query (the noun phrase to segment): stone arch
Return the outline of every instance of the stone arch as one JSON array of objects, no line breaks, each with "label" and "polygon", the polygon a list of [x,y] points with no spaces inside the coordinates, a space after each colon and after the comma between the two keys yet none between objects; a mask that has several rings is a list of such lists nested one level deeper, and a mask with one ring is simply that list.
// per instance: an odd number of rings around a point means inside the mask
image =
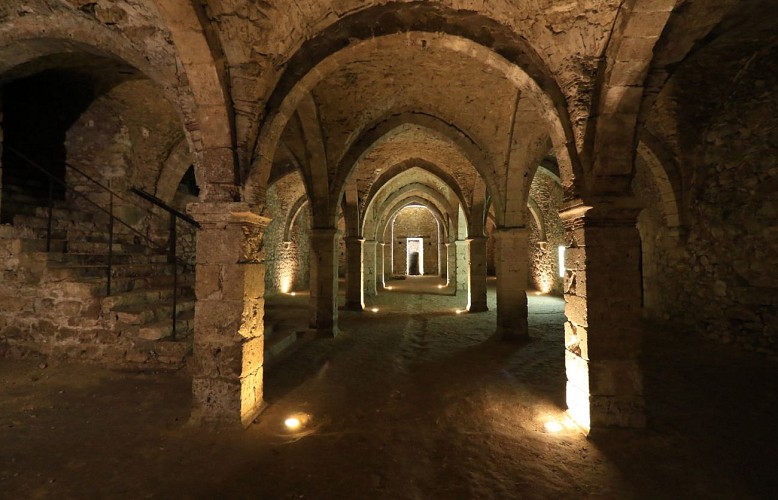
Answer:
[{"label": "stone arch", "polygon": [[545,223],[542,212],[540,208],[534,199],[530,198],[528,200],[528,208],[530,213],[535,221],[538,228],[539,234],[539,242],[547,242],[546,233],[546,228]]},{"label": "stone arch", "polygon": [[194,3],[184,0],[155,1],[161,19],[169,30],[179,59],[188,79],[193,99],[196,105],[196,124],[192,125],[193,146],[200,159],[201,171],[197,177],[202,186],[201,199],[211,201],[237,201],[239,194],[235,189],[239,182],[238,164],[234,147],[235,141],[234,121],[230,115],[229,96],[224,73],[217,64],[214,55],[213,40],[209,40]]},{"label": "stone arch", "polygon": [[[434,45],[478,60],[498,70],[510,81],[536,99],[543,114],[550,126],[551,136],[559,155],[569,157],[563,166],[572,191],[577,178],[582,175],[575,150],[572,127],[562,92],[537,55],[531,49],[526,54],[514,47],[527,45],[513,34],[505,31],[506,39],[499,43],[480,43],[478,34],[465,32],[469,35],[441,33],[438,25],[435,31],[401,31],[396,26],[388,33],[362,32],[360,37],[350,39],[348,44],[335,45],[329,49],[319,47],[315,54],[308,54],[305,47],[298,52],[271,96],[267,106],[268,112],[260,123],[251,170],[246,177],[245,198],[255,200],[261,193],[268,179],[275,149],[287,123],[304,96],[312,91],[328,74],[342,66],[361,50],[398,44]],[[530,68],[529,74],[525,71],[524,67]],[[441,25],[451,27],[450,22]]]},{"label": "stone arch", "polygon": [[381,210],[382,216],[379,222],[375,227],[375,238],[377,242],[379,238],[383,241],[386,229],[389,223],[399,211],[406,207],[417,203],[423,206],[429,210],[438,222],[441,234],[441,238],[448,237],[449,232],[445,222],[445,218],[440,208],[437,204],[438,201],[431,197],[426,196],[426,193],[420,193],[411,195],[396,201],[391,205],[387,204],[386,208]]},{"label": "stone arch", "polygon": [[185,139],[176,144],[169,153],[164,163],[156,184],[156,196],[167,203],[171,203],[181,180],[193,162],[188,143]]},{"label": "stone arch", "polygon": [[[420,169],[445,184],[455,195],[460,204],[465,208],[466,213],[469,213],[465,198],[459,185],[453,177],[435,164],[422,159],[414,158],[415,159],[405,160],[400,162],[384,172],[373,184],[365,200],[365,205],[364,214],[368,213],[374,201],[380,192],[384,189],[387,184],[401,175],[414,169]],[[363,227],[365,217],[363,219]]]},{"label": "stone arch", "polygon": [[[467,132],[431,114],[410,111],[406,111],[381,117],[362,129],[355,140],[349,146],[343,156],[338,161],[338,167],[337,171],[340,177],[335,183],[335,188],[338,195],[335,199],[340,199],[346,180],[368,152],[376,146],[387,141],[400,132],[407,126],[414,125],[421,127],[432,136],[440,138],[453,145],[484,180],[490,188],[490,192],[497,192],[496,186],[489,173],[490,160]],[[447,183],[453,187],[459,187],[457,192],[461,195],[462,190],[452,176],[448,174],[431,162],[420,160],[427,170],[436,170],[435,174],[442,179],[450,179]]]},{"label": "stone arch", "polygon": [[592,175],[588,177],[588,191],[597,195],[624,195],[628,193],[634,167],[634,157],[637,140],[637,122],[644,91],[645,79],[654,56],[654,49],[676,4],[677,0],[660,0],[648,3],[637,0],[628,0],[619,8],[611,37],[605,50],[605,56],[599,70],[598,85],[594,93],[592,118],[588,122],[584,140],[582,158],[588,159],[587,168],[591,170]]},{"label": "stone arch", "polygon": [[671,229],[677,229],[681,224],[680,208],[678,194],[680,187],[677,182],[673,182],[670,172],[674,173],[677,171],[672,166],[664,167],[667,163],[660,160],[654,149],[649,145],[650,141],[643,139],[638,143],[637,155],[644,161],[657,185],[660,197],[662,201],[661,206],[662,213],[664,214],[666,225]]},{"label": "stone arch", "polygon": [[291,242],[291,233],[294,227],[296,221],[300,214],[307,205],[308,203],[308,197],[305,195],[301,195],[295,202],[291,208],[285,226],[283,236],[283,242]]},{"label": "stone arch", "polygon": [[[413,196],[419,197],[425,199],[427,204],[433,204],[437,208],[441,215],[453,213],[453,209],[442,195],[436,190],[424,184],[416,183],[405,185],[402,189],[394,192],[382,202],[380,206],[374,207],[374,211],[376,217],[369,218],[369,225],[366,224],[365,230],[365,234],[371,234],[374,230],[377,237],[379,233],[376,222],[382,220],[383,214],[385,214],[388,206],[398,203],[407,198]],[[440,220],[445,223],[445,217]]]}]

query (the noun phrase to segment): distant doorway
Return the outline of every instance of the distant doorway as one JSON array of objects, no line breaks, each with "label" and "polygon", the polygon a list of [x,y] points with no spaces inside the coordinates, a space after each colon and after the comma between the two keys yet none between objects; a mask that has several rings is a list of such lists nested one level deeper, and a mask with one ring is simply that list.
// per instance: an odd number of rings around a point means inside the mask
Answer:
[{"label": "distant doorway", "polygon": [[424,275],[423,256],[423,238],[407,238],[406,245],[406,275]]}]

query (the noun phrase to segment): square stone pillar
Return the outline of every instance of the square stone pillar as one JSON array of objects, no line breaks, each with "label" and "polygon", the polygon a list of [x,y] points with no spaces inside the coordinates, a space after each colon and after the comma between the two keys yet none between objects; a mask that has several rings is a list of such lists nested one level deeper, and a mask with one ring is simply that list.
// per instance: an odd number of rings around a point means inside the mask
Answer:
[{"label": "square stone pillar", "polygon": [[592,206],[583,205],[580,201],[566,204],[560,214],[564,222],[566,243],[565,312],[567,319],[565,326],[565,359],[567,379],[567,402],[570,415],[585,428],[620,427],[645,427],[645,420],[642,377],[637,360],[640,339],[641,291],[640,262],[641,244],[635,221],[639,208],[629,200],[600,200]]},{"label": "square stone pillar", "polygon": [[377,252],[377,242],[374,240],[365,240],[363,247],[363,265],[364,287],[364,295],[372,297],[377,294],[377,277],[378,269],[376,256]]},{"label": "square stone pillar", "polygon": [[309,327],[320,337],[334,337],[337,333],[338,301],[338,248],[337,239],[338,231],[334,228],[315,228],[311,230],[310,245],[310,316]]},{"label": "square stone pillar", "polygon": [[346,247],[346,297],[345,308],[354,311],[360,311],[364,310],[364,243],[365,239],[354,237],[346,237]]},{"label": "square stone pillar", "polygon": [[447,274],[448,252],[447,244],[439,241],[438,248],[438,274],[440,278],[447,279]]},{"label": "square stone pillar", "polygon": [[383,289],[386,285],[385,269],[386,249],[386,243],[379,243],[376,248],[377,250],[376,260],[377,264],[377,268],[376,272],[378,277],[378,285]]},{"label": "square stone pillar", "polygon": [[446,273],[446,286],[456,288],[457,282],[457,247],[454,242],[450,243],[446,243],[447,260]]},{"label": "square stone pillar", "polygon": [[[458,294],[461,290],[467,295],[469,291],[469,282],[468,241],[464,240],[455,240],[456,265],[454,267],[456,274],[456,288]],[[468,304],[469,302],[469,294],[468,296]]]},{"label": "square stone pillar", "polygon": [[468,276],[469,299],[468,308],[468,312],[482,312],[488,310],[487,303],[487,291],[486,287],[487,269],[486,261],[487,251],[486,238],[482,236],[478,236],[467,240],[469,257]]},{"label": "square stone pillar", "polygon": [[195,324],[193,362],[193,405],[191,417],[194,422],[218,422],[230,425],[249,425],[263,408],[264,292],[264,259],[262,251],[263,234],[269,220],[250,212],[248,203],[196,203],[188,205],[188,212],[202,225],[196,236]]},{"label": "square stone pillar", "polygon": [[520,340],[528,337],[528,313],[526,289],[529,263],[528,248],[528,230],[524,228],[496,228],[494,232],[495,240],[495,263],[497,282],[497,322],[496,333],[500,338],[508,340]]},{"label": "square stone pillar", "polygon": [[384,243],[384,286],[386,286],[387,281],[389,281],[393,274],[393,264],[392,243]]}]

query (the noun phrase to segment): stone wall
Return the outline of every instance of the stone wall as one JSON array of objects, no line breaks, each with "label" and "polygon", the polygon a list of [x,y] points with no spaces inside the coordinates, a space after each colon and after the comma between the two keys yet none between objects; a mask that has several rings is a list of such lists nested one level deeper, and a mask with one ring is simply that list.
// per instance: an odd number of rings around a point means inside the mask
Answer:
[{"label": "stone wall", "polygon": [[778,352],[778,205],[778,102],[774,97],[778,89],[776,50],[773,46],[772,55],[746,66],[738,75],[739,81],[706,124],[702,122],[685,135],[697,134],[698,145],[683,167],[694,169],[688,177],[690,193],[685,208],[685,225],[678,231],[668,229],[653,180],[640,162],[632,188],[647,208],[640,214],[639,225],[643,246],[644,303],[649,317],[689,324],[707,336],[755,350],[773,353]]},{"label": "stone wall", "polygon": [[105,298],[105,282],[75,281],[64,279],[56,259],[44,252],[45,243],[35,237],[35,230],[0,224],[0,302],[3,306],[0,310],[0,357],[44,357],[50,360],[77,360],[115,368],[178,369],[182,367],[189,350],[185,343],[148,341],[127,335],[118,326],[115,318],[108,308],[112,298]]},{"label": "stone wall", "polygon": [[439,239],[437,222],[428,208],[412,206],[402,209],[397,215],[394,222],[394,238],[392,244],[394,248],[394,274],[405,274],[407,254],[406,243],[406,238],[423,238],[423,244],[424,274],[429,275],[438,274],[438,267],[439,253],[438,249]]},{"label": "stone wall", "polygon": [[292,227],[290,226],[295,204],[305,193],[299,174],[295,172],[280,179],[268,188],[265,204],[266,215],[272,220],[265,230],[264,240],[265,258],[265,293],[270,294],[308,288],[309,265],[310,227],[309,205],[303,206]]},{"label": "stone wall", "polygon": [[528,211],[527,218],[530,227],[529,242],[529,262],[528,285],[543,293],[562,294],[563,278],[559,278],[559,270],[558,247],[564,244],[564,230],[558,213],[562,203],[563,191],[559,183],[553,178],[539,169],[533,179],[530,190],[530,199],[534,201],[540,210],[545,230],[545,240],[541,238],[540,229],[533,216]]}]

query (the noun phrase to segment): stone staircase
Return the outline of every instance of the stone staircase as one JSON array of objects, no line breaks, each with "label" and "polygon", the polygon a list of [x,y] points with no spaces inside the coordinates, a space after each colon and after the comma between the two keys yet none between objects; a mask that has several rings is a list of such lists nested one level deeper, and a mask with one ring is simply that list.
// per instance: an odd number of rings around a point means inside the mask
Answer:
[{"label": "stone staircase", "polygon": [[[48,208],[39,206],[40,199],[21,192],[11,194],[12,200],[3,199],[3,206],[13,206],[13,228],[27,268],[24,294],[30,295],[30,300],[22,302],[22,309],[13,317],[22,325],[21,332],[29,325],[28,346],[46,345],[50,356],[82,359],[131,368],[177,369],[183,366],[191,345],[194,322],[194,272],[178,266],[176,316],[176,334],[173,338],[173,271],[164,252],[151,249],[146,241],[120,224],[115,223],[111,262],[111,295],[107,295],[108,271],[108,216],[96,209],[92,212],[73,208],[57,201],[52,212],[50,248],[46,253]],[[38,279],[36,294],[28,292],[35,286]],[[25,313],[31,313],[35,316],[25,320]]]}]

